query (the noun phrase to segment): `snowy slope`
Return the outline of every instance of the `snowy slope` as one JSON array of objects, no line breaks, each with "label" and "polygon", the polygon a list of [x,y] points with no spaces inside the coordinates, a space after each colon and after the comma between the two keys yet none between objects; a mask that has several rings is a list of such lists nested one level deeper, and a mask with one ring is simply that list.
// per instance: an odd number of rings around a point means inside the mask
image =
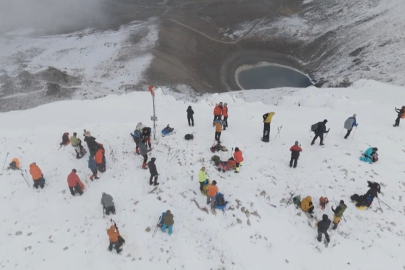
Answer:
[{"label": "snowy slope", "polygon": [[[186,124],[186,111],[188,104],[157,92],[158,131],[169,123],[178,131],[175,135],[157,139],[153,142],[160,185],[158,189],[149,194],[149,173],[140,168],[142,159],[134,154],[134,143],[129,134],[139,121],[151,125],[151,96],[144,92],[135,92],[120,96],[109,96],[96,100],[56,102],[25,111],[2,113],[0,119],[0,146],[2,159],[10,152],[7,163],[14,157],[20,158],[24,171],[34,160],[41,168],[47,181],[46,189],[37,191],[27,186],[19,172],[3,171],[0,177],[1,228],[0,233],[0,266],[4,269],[276,269],[400,269],[405,266],[403,258],[405,210],[402,198],[405,187],[403,163],[405,153],[404,124],[394,130],[392,125],[396,116],[393,108],[405,97],[404,89],[371,81],[359,81],[350,89],[279,89],[273,92],[253,91],[207,96],[193,105],[196,125],[193,129]],[[319,196],[328,196],[331,202],[325,211],[332,218],[331,206],[333,199],[346,201],[348,208],[338,230],[331,232],[331,243],[327,249],[315,239],[314,221],[310,221],[291,205],[285,208],[291,192],[313,198],[316,216],[324,214],[318,205]],[[243,151],[245,160],[240,174],[217,172],[209,162],[212,155],[209,149],[213,141],[212,112],[214,104],[220,100],[229,104],[229,127],[222,135],[223,144],[230,148],[237,146]],[[76,160],[71,146],[58,150],[61,133],[77,131],[80,135],[85,127],[106,147],[107,170],[95,183],[88,180],[87,158]],[[127,241],[122,256],[108,252],[107,218],[103,219],[100,198],[103,191],[111,194],[115,199],[117,214],[113,217]],[[205,197],[199,193],[198,172],[202,166],[207,166],[209,178],[217,180],[219,189],[230,203],[225,215],[218,211],[216,216],[198,208],[206,208]],[[350,194],[367,192],[367,180],[381,182],[383,194],[379,197],[396,211],[391,211],[384,205],[382,214],[376,200],[368,211],[358,211],[350,201]],[[155,238],[144,230],[148,227],[153,229],[159,215],[168,208],[174,215],[174,231],[172,236],[158,232]],[[309,131],[310,125],[326,118],[331,130],[325,141],[327,147],[309,146],[313,135]],[[72,168],[76,168],[86,187],[83,197],[71,197],[65,180]],[[359,128],[353,139],[346,140],[340,135],[345,119],[354,113],[358,115]],[[271,141],[268,145],[260,142],[262,130],[262,114],[270,111],[277,112],[272,121]],[[379,147],[380,162],[370,165],[359,161],[360,152],[368,148],[368,144]],[[289,148],[298,139],[304,150],[296,169],[288,168]],[[195,141],[184,141],[183,135],[196,131]],[[280,139],[273,140],[279,126],[282,126]],[[168,161],[178,151],[178,155]]]}]

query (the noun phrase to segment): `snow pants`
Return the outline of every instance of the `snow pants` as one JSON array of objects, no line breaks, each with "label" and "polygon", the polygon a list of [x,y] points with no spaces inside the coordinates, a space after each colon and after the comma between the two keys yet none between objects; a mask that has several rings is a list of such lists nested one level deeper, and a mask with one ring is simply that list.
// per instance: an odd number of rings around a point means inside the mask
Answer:
[{"label": "snow pants", "polygon": [[396,118],[394,126],[399,126],[400,121],[401,117],[401,115],[398,115],[397,120]]},{"label": "snow pants", "polygon": [[119,253],[121,252],[120,248],[121,244],[120,245],[119,241],[115,242],[111,242],[110,240],[110,244],[108,248],[111,253],[113,247],[113,245],[116,250],[118,254]]},{"label": "snow pants", "polygon": [[75,196],[76,193],[79,193],[81,196],[83,193],[83,192],[80,186],[79,185],[78,183],[75,187],[69,187],[70,191],[73,196]]},{"label": "snow pants", "polygon": [[222,116],[220,115],[214,115],[213,125],[215,125],[215,121],[217,120],[221,120],[222,118]]},{"label": "snow pants", "polygon": [[348,128],[347,133],[344,138],[347,139],[350,134],[352,130],[352,129],[353,128],[349,129]]},{"label": "snow pants", "polygon": [[166,228],[168,228],[168,234],[171,235],[172,233],[172,227],[174,226],[169,226],[165,224],[164,223],[161,229],[162,232],[165,232]]},{"label": "snow pants", "polygon": [[317,138],[319,137],[320,139],[320,143],[322,146],[324,138],[324,133],[315,133],[315,136],[311,144],[314,144]]},{"label": "snow pants", "polygon": [[269,142],[270,138],[269,135],[270,137],[270,123],[264,123],[263,134],[263,135],[262,141],[265,142]]},{"label": "snow pants", "polygon": [[191,116],[187,116],[189,126],[194,126],[194,119],[192,115]]},{"label": "snow pants", "polygon": [[221,133],[222,132],[215,132],[215,140],[219,142],[220,141]]},{"label": "snow pants", "polygon": [[208,196],[207,194],[207,204],[211,204],[211,209],[214,209],[215,207],[214,202],[215,204],[215,196]]},{"label": "snow pants", "polygon": [[34,181],[33,187],[37,189],[38,189],[39,185],[40,186],[42,190],[44,188],[45,180],[43,177],[40,178],[36,180],[32,180]]},{"label": "snow pants", "polygon": [[106,213],[104,214],[109,215],[111,211],[112,214],[115,214],[116,212],[114,204],[113,206],[105,207],[104,206],[105,212]]},{"label": "snow pants", "polygon": [[290,167],[292,167],[293,165],[294,162],[294,167],[295,169],[297,166],[297,162],[298,158],[295,158],[291,157],[290,163]]},{"label": "snow pants", "polygon": [[320,243],[322,239],[322,234],[326,234],[325,235],[326,240],[329,244],[330,240],[329,236],[327,232],[320,232],[318,229],[318,235],[317,239]]},{"label": "snow pants", "polygon": [[[157,183],[158,175],[151,175],[150,178],[150,185],[155,184],[156,186]],[[154,182],[151,181],[154,179]]]},{"label": "snow pants", "polygon": [[226,117],[228,116],[224,117],[223,124],[223,126],[224,129],[225,131],[228,126],[228,122],[227,121],[228,117]]}]

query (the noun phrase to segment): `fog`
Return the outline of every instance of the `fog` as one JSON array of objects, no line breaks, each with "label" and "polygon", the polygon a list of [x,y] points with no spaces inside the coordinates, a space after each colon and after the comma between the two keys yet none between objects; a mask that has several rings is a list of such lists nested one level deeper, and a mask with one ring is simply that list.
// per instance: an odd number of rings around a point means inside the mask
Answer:
[{"label": "fog", "polygon": [[57,33],[74,31],[90,27],[96,27],[105,24],[108,19],[103,10],[108,10],[105,5],[105,0],[0,0],[0,33],[17,29],[28,28],[40,29],[49,33]]}]

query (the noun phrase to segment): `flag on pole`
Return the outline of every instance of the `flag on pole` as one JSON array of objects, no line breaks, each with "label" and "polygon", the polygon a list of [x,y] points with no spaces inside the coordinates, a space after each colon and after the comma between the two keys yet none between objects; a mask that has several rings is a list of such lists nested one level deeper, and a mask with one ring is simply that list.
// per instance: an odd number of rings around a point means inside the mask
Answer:
[{"label": "flag on pole", "polygon": [[153,97],[155,96],[154,91],[153,92],[154,86],[153,85],[149,85],[148,89],[149,89],[150,92]]}]

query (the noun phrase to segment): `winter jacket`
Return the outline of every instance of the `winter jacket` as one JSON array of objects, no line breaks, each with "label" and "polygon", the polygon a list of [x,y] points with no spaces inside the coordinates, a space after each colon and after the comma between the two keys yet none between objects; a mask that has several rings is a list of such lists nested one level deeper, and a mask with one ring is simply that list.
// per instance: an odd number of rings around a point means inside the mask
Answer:
[{"label": "winter jacket", "polygon": [[297,145],[293,145],[290,149],[291,153],[291,157],[294,158],[298,158],[300,154],[300,153],[302,150],[302,148]]},{"label": "winter jacket", "polygon": [[344,126],[344,128],[349,130],[350,129],[354,128],[352,127],[355,126],[356,126],[357,128],[358,124],[356,121],[356,118],[354,117],[350,117],[345,121]]},{"label": "winter jacket", "polygon": [[242,154],[242,151],[238,150],[239,151],[235,151],[233,157],[234,155],[234,158],[236,163],[240,163],[244,161]]},{"label": "winter jacket", "polygon": [[215,124],[215,131],[218,132],[222,132],[222,123],[220,121],[216,121]]},{"label": "winter jacket", "polygon": [[114,204],[112,196],[103,192],[102,194],[101,203],[105,208],[109,207],[114,206]]},{"label": "winter jacket", "polygon": [[151,161],[148,162],[148,167],[151,175],[154,176],[158,175],[158,173],[156,167],[155,160],[157,159],[153,158],[152,157]]},{"label": "winter jacket", "polygon": [[315,133],[321,135],[319,134],[327,133],[326,128],[326,123],[322,122],[319,122],[318,125],[318,127]]},{"label": "winter jacket", "polygon": [[88,168],[92,169],[90,170],[95,170],[97,169],[97,165],[94,159],[94,157],[90,156],[89,157],[88,164]]},{"label": "winter jacket", "polygon": [[214,115],[219,116],[221,116],[222,112],[222,107],[218,105],[216,107],[215,105],[214,111]]},{"label": "winter jacket", "polygon": [[173,226],[174,222],[173,217],[174,219],[173,213],[172,215],[170,210],[167,210],[166,213],[163,218],[163,224],[169,226]]},{"label": "winter jacket", "polygon": [[140,138],[144,139],[148,139],[151,135],[151,128],[149,127],[144,127],[142,130],[141,136],[143,136]]},{"label": "winter jacket", "polygon": [[84,186],[77,174],[73,172],[71,172],[68,176],[67,180],[68,184],[69,187],[73,187],[77,186],[78,183],[80,187],[83,187]]},{"label": "winter jacket", "polygon": [[308,196],[302,200],[301,203],[301,207],[302,211],[307,212],[309,209],[314,207],[312,203],[312,198],[309,196]]},{"label": "winter jacket", "polygon": [[207,196],[214,197],[218,192],[218,187],[211,184],[209,186],[208,184],[208,189]]},{"label": "winter jacket", "polygon": [[194,113],[194,112],[191,107],[190,105],[187,110],[187,117],[192,117]]},{"label": "winter jacket", "polygon": [[13,158],[12,161],[13,162],[15,162],[15,165],[18,170],[20,167],[20,163],[18,159],[17,158]]},{"label": "winter jacket", "polygon": [[331,208],[335,215],[335,217],[340,218],[344,215],[343,214],[347,207],[345,204],[340,204],[334,211],[333,207]]},{"label": "winter jacket", "polygon": [[71,136],[70,139],[72,146],[78,146],[80,144],[79,139],[75,136]]},{"label": "winter jacket", "polygon": [[140,131],[136,129],[135,129],[133,134],[131,134],[135,141],[137,139],[140,140],[141,138],[141,131]]},{"label": "winter jacket", "polygon": [[199,182],[205,182],[207,180],[207,176],[205,172],[201,170],[200,169],[199,176]]},{"label": "winter jacket", "polygon": [[331,223],[331,219],[330,221],[328,217],[325,213],[322,218],[322,221],[320,221],[317,223],[318,231],[319,232],[323,233],[327,232],[328,229]]},{"label": "winter jacket", "polygon": [[228,117],[228,107],[227,106],[223,106],[222,110],[222,114],[224,117]]},{"label": "winter jacket", "polygon": [[401,109],[399,109],[395,108],[395,109],[398,114],[398,116],[404,118],[405,114],[405,110],[403,106]]},{"label": "winter jacket", "polygon": [[84,140],[86,143],[90,151],[94,151],[94,153],[97,149],[98,148],[97,143],[95,138],[91,136],[87,137],[85,135]]},{"label": "winter jacket", "polygon": [[273,112],[269,112],[271,113],[267,113],[263,115],[263,122],[266,123],[271,123],[272,117],[276,114]]},{"label": "winter jacket", "polygon": [[373,199],[376,197],[378,197],[377,192],[378,194],[378,189],[374,188],[370,188],[365,195],[367,197],[369,195],[371,195]]},{"label": "winter jacket", "polygon": [[143,155],[148,155],[146,154],[152,150],[150,149],[151,150],[147,150],[147,148],[145,144],[146,143],[141,143],[143,142],[139,143],[138,147],[139,147],[140,154]]},{"label": "winter jacket", "polygon": [[118,238],[119,234],[116,230],[115,226],[113,224],[108,231],[107,229],[107,233],[109,237],[110,242],[114,242],[113,243],[118,241]]},{"label": "winter jacket", "polygon": [[374,152],[373,147],[371,147],[367,149],[364,154],[365,156],[370,158],[371,159],[373,154],[375,153],[376,154],[378,153]]},{"label": "winter jacket", "polygon": [[226,165],[228,170],[232,169],[236,167],[236,163],[234,159],[230,159],[227,161],[227,165]]},{"label": "winter jacket", "polygon": [[30,164],[30,174],[32,175],[32,179],[35,180],[37,180],[43,177],[42,171],[40,169],[35,163],[31,163],[33,164]]},{"label": "winter jacket", "polygon": [[103,158],[105,151],[102,149],[98,149],[98,150],[95,155],[95,160],[96,164],[102,164],[103,162]]}]

